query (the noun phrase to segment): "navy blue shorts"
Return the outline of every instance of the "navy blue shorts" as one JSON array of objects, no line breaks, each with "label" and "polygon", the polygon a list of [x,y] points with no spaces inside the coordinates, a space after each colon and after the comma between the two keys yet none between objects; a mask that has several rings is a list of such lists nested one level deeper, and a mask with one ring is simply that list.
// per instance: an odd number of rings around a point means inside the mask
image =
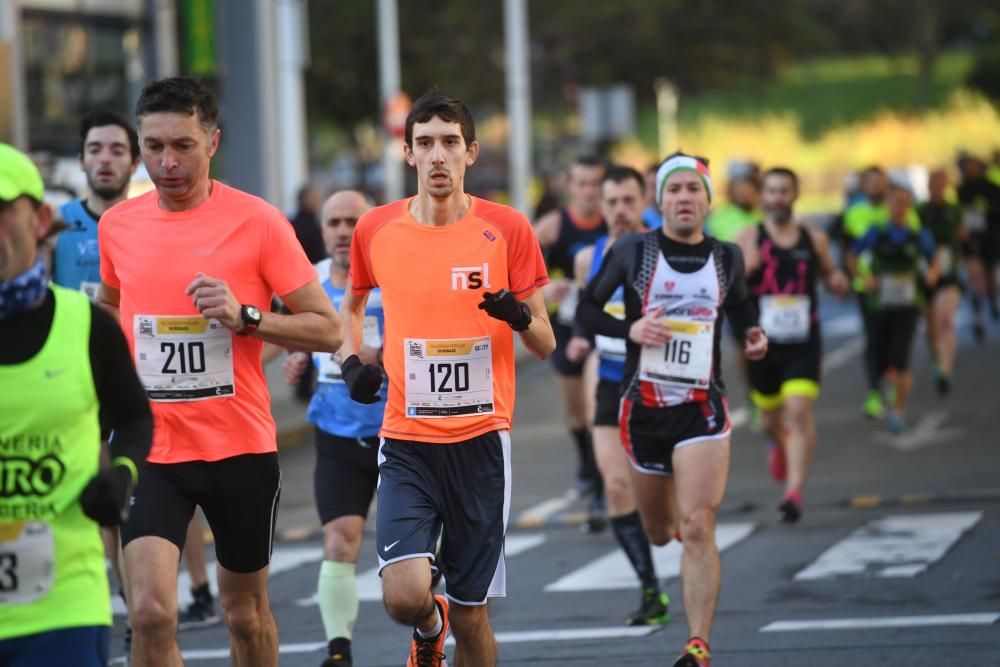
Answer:
[{"label": "navy blue shorts", "polygon": [[[445,576],[447,598],[462,605],[484,605],[489,597],[504,597],[506,593],[504,543],[510,498],[510,439],[508,431],[493,431],[465,441],[449,444],[434,444],[383,438],[379,451],[378,506],[376,516],[376,545],[381,569],[395,562],[415,558],[428,558]],[[434,553],[438,535],[442,536],[440,560],[435,563]]]},{"label": "navy blue shorts", "polygon": [[109,659],[109,626],[84,626],[49,631],[21,637],[0,640],[0,665],[8,667],[106,667]]}]

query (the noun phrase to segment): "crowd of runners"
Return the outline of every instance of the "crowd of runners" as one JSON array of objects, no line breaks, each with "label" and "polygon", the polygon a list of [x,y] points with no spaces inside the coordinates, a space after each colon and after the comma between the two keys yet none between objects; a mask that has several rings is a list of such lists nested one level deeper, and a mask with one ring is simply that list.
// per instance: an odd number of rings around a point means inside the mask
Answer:
[{"label": "crowd of runners", "polygon": [[[731,169],[722,206],[708,159],[677,151],[644,171],[581,156],[566,171],[566,202],[531,221],[513,208],[466,193],[465,175],[478,156],[475,122],[463,101],[437,91],[417,99],[405,123],[404,154],[418,181],[414,196],[377,206],[364,192],[336,191],[318,209],[318,224],[328,258],[312,264],[280,210],[208,176],[221,139],[217,104],[211,90],[189,78],[169,78],[145,86],[131,122],[111,112],[97,112],[81,122],[80,163],[88,182],[84,196],[52,211],[38,170],[24,153],[0,144],[0,610],[0,665],[104,665],[108,662],[112,589],[118,589],[128,609],[127,658],[134,666],[180,665],[177,630],[222,620],[229,631],[234,666],[277,665],[279,640],[266,589],[282,480],[263,364],[279,356],[289,384],[316,374],[307,416],[315,428],[314,498],[324,537],[316,592],[328,649],[322,667],[349,667],[359,607],[356,568],[370,506],[377,496],[374,532],[386,612],[413,631],[407,666],[445,666],[445,640],[454,636],[456,665],[474,667],[498,664],[487,600],[506,593],[504,543],[510,505],[516,338],[535,357],[552,360],[576,464],[566,480],[588,505],[587,531],[610,530],[641,582],[639,605],[625,624],[667,623],[670,603],[655,570],[651,547],[677,540],[683,552],[681,578],[689,638],[673,665],[706,667],[721,572],[714,528],[728,478],[731,429],[729,398],[721,373],[723,352],[735,354],[759,428],[768,436],[767,469],[782,489],[775,505],[780,522],[802,521],[805,487],[818,441],[815,414],[822,378],[822,308],[827,299],[855,300],[865,341],[863,414],[898,434],[906,430],[913,344],[922,325],[934,363],[933,387],[944,398],[956,382],[957,321],[963,291],[971,295],[972,335],[982,341],[988,316],[998,320],[996,270],[1000,257],[1000,166],[963,154],[954,189],[947,168],[929,172],[926,201],[916,201],[913,184],[874,165],[862,170],[850,203],[831,225],[806,224],[795,210],[801,182],[789,165]],[[213,532],[219,609],[205,572],[201,516]],[[129,200],[128,180],[142,162],[156,189]],[[179,609],[176,584],[182,559],[191,575],[193,604]],[[59,228],[51,258],[40,250]]]}]

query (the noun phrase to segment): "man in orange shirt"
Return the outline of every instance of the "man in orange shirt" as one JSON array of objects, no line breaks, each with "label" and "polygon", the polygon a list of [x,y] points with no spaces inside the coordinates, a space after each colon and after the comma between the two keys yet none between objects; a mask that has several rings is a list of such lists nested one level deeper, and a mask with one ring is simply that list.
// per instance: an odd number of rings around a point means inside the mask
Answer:
[{"label": "man in orange shirt", "polygon": [[[284,215],[266,202],[209,178],[209,164],[219,145],[218,112],[213,93],[194,80],[179,77],[152,82],[142,92],[136,106],[141,153],[156,190],[117,205],[103,215],[99,231],[102,281],[99,302],[118,315],[155,417],[154,443],[142,471],[143,485],[133,494],[130,520],[122,529],[132,631],[132,665],[158,667],[182,664],[175,638],[177,626],[176,577],[187,526],[198,504],[214,532],[222,613],[231,634],[233,663],[239,667],[278,665],[277,630],[270,612],[266,586],[280,482],[273,420],[260,360],[263,341],[294,349],[336,352],[342,339],[340,322]],[[293,315],[262,312],[277,292]]]},{"label": "man in orange shirt", "polygon": [[[356,402],[375,402],[381,382],[381,368],[358,360],[366,298],[373,288],[380,288],[385,317],[383,361],[390,388],[381,433],[376,540],[387,611],[397,621],[415,628],[407,666],[433,667],[445,664],[443,648],[450,625],[456,638],[456,664],[483,667],[497,664],[497,650],[488,614],[487,597],[506,595],[503,549],[510,494],[510,430],[514,400],[514,330],[519,332],[526,347],[541,359],[553,352],[555,341],[539,288],[548,282],[540,247],[526,218],[513,209],[465,194],[464,173],[478,155],[474,121],[463,101],[434,91],[416,101],[405,125],[405,158],[417,171],[418,195],[369,211],[358,222],[351,251],[351,288],[340,306],[345,329],[342,374]],[[445,597],[431,594],[432,563],[444,573],[447,583]],[[435,563],[435,543],[444,525],[440,557]]]}]

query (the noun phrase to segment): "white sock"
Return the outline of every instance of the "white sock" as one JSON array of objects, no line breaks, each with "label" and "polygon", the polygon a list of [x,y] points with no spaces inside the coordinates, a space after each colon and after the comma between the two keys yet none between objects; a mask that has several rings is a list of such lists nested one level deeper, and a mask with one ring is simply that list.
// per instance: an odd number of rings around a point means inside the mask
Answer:
[{"label": "white sock", "polygon": [[425,633],[418,628],[414,628],[418,636],[424,639],[431,639],[439,636],[443,629],[443,621],[437,607],[437,603],[435,601],[435,613],[436,621],[434,626],[431,631]]}]

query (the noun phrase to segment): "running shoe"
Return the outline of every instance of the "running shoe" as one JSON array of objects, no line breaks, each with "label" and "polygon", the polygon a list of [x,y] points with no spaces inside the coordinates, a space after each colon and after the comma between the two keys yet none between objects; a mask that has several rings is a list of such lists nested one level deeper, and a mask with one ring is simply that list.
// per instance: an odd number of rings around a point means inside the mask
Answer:
[{"label": "running shoe", "polygon": [[414,630],[413,637],[406,667],[447,667],[447,660],[443,650],[450,626],[448,618],[448,600],[440,594],[434,596],[442,623],[442,629],[437,637],[424,639]]},{"label": "running shoe", "polygon": [[898,411],[893,411],[888,420],[888,428],[891,433],[896,434],[902,433],[905,428],[905,423],[902,415]]},{"label": "running shoe", "polygon": [[626,626],[638,626],[659,625],[665,623],[669,620],[669,597],[655,588],[648,588],[642,591],[641,603],[639,609],[628,617],[626,621]]},{"label": "running shoe", "polygon": [[786,495],[778,506],[779,518],[780,522],[792,524],[798,522],[802,515],[802,510],[801,503],[794,496]]},{"label": "running shoe", "polygon": [[701,640],[697,638],[692,638],[685,647],[684,651],[673,665],[673,667],[710,667],[710,661],[711,657],[707,645]]},{"label": "running shoe", "polygon": [[778,482],[784,481],[787,476],[787,463],[784,449],[773,442],[769,442],[768,447],[768,466],[772,479]]},{"label": "running shoe", "polygon": [[869,391],[866,398],[862,409],[865,415],[872,419],[882,419],[884,416],[884,406],[882,397],[879,391],[874,389]]},{"label": "running shoe", "polygon": [[343,637],[338,637],[329,641],[328,646],[328,657],[322,662],[320,667],[353,667],[353,663],[351,653],[351,640]]},{"label": "running shoe", "polygon": [[602,532],[607,528],[608,522],[604,501],[602,497],[594,496],[588,505],[586,521],[580,526],[583,532],[589,534],[597,534]]},{"label": "running shoe", "polygon": [[206,627],[219,623],[220,618],[216,612],[213,598],[210,594],[206,596],[205,595],[195,594],[193,602],[185,609],[180,611],[178,619],[178,631],[182,631]]},{"label": "running shoe", "polygon": [[942,375],[936,379],[936,387],[938,395],[942,398],[948,396],[950,392],[951,382],[950,378],[948,376]]}]

